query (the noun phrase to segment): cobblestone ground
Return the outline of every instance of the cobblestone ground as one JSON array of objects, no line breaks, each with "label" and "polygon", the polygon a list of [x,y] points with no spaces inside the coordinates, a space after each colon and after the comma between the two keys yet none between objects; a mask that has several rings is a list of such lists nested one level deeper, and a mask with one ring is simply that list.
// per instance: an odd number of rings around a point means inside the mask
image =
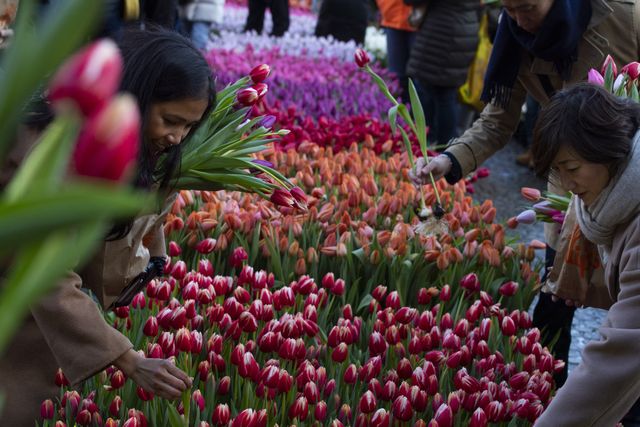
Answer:
[{"label": "cobblestone ground", "polygon": [[[498,211],[499,221],[521,213],[526,202],[520,195],[520,188],[524,186],[533,187],[543,190],[545,186],[544,182],[536,177],[530,170],[515,163],[515,157],[524,149],[516,141],[512,141],[502,150],[487,161],[484,165],[490,168],[491,174],[488,178],[479,181],[474,184],[475,189],[474,198],[479,201],[491,198]],[[582,349],[588,341],[600,339],[597,330],[606,315],[606,311],[597,309],[577,309],[572,326],[572,339],[569,358],[569,369],[575,368],[580,362]],[[544,240],[542,224],[521,226],[507,235],[518,236],[523,240],[527,241],[534,239]],[[530,310],[530,314],[536,303],[535,299]],[[541,261],[543,254],[538,254]]]}]

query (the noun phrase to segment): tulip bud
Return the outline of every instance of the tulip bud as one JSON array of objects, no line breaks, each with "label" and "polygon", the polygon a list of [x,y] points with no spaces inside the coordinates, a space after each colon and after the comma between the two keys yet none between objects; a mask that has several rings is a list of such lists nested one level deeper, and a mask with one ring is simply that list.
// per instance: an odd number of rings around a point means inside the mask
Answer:
[{"label": "tulip bud", "polygon": [[366,51],[360,48],[357,48],[354,57],[355,57],[355,61],[358,67],[362,68],[366,66],[370,61],[370,58]]},{"label": "tulip bud", "polygon": [[392,407],[392,411],[394,418],[406,422],[412,418],[413,414],[413,409],[409,400],[406,396],[402,395],[396,398],[393,403]]},{"label": "tulip bud", "polygon": [[602,65],[601,72],[602,76],[606,75],[608,68],[611,67],[614,79],[616,77],[618,73],[617,71],[617,67],[614,60],[611,56],[612,55],[607,55]]},{"label": "tulip bud", "polygon": [[322,423],[326,418],[327,412],[327,406],[326,402],[322,401],[321,401],[317,403],[315,408],[314,413],[315,420]]},{"label": "tulip bud", "polygon": [[197,245],[196,243],[195,249],[196,251],[202,254],[208,254],[212,252],[215,248],[217,243],[216,239],[211,238],[207,238],[200,241]]},{"label": "tulip bud", "polygon": [[230,417],[230,412],[228,404],[218,404],[214,410],[212,416],[212,422],[214,426],[225,426],[228,424]]},{"label": "tulip bud", "polygon": [[533,209],[529,209],[522,212],[518,215],[516,217],[516,221],[520,224],[532,224],[536,222],[536,213]]},{"label": "tulip bud", "polygon": [[262,64],[253,68],[249,74],[250,77],[253,83],[260,83],[264,81],[269,75],[271,70],[268,64]]},{"label": "tulip bud", "polygon": [[253,87],[244,88],[239,90],[236,97],[238,102],[239,103],[244,106],[251,106],[257,102],[259,98],[258,92]]},{"label": "tulip bud", "polygon": [[224,396],[225,395],[229,392],[230,384],[230,377],[228,376],[224,376],[226,377],[221,378],[218,383],[217,393]]},{"label": "tulip bud", "polygon": [[371,391],[367,390],[363,395],[360,400],[359,404],[359,408],[362,413],[368,414],[374,412],[376,408],[377,404],[375,397]]},{"label": "tulip bud", "polygon": [[602,74],[593,68],[589,70],[588,75],[588,83],[589,83],[600,86],[604,86],[604,78]]},{"label": "tulip bud", "polygon": [[183,327],[176,332],[175,342],[178,350],[183,352],[187,352],[187,353],[191,351],[192,343],[192,337],[191,333],[188,329]]},{"label": "tulip bud", "polygon": [[486,415],[483,409],[482,408],[478,408],[473,412],[469,425],[469,427],[486,427],[488,423],[488,420]]},{"label": "tulip bud", "polygon": [[144,335],[150,337],[154,337],[158,334],[158,330],[159,328],[157,318],[153,316],[150,316],[145,323],[143,330]]},{"label": "tulip bud", "polygon": [[[231,256],[229,261],[233,268],[238,268],[242,267],[244,261],[248,259],[248,255],[246,251],[243,247],[237,247],[233,252]],[[218,295],[222,294],[215,290]]]},{"label": "tulip bud", "polygon": [[174,241],[170,241],[169,244],[168,250],[169,256],[174,257],[175,257],[179,256],[182,252],[182,250],[178,243]]},{"label": "tulip bud", "polygon": [[509,297],[514,295],[518,291],[518,287],[519,287],[518,283],[514,281],[509,281],[500,286],[499,291],[500,294],[504,296],[508,296]]},{"label": "tulip bud", "polygon": [[386,411],[386,410],[381,408],[381,409],[376,410],[371,419],[370,424],[371,427],[389,427],[389,415]]},{"label": "tulip bud", "polygon": [[69,386],[70,384],[63,372],[62,369],[58,368],[58,369],[55,376],[55,383],[57,387]]},{"label": "tulip bud", "polygon": [[53,419],[54,415],[55,409],[52,399],[48,399],[42,402],[40,412],[41,410],[41,417],[44,419]]},{"label": "tulip bud", "polygon": [[119,370],[116,370],[112,375],[110,379],[110,384],[113,389],[118,389],[124,386],[124,384],[126,380],[126,378],[123,372]]},{"label": "tulip bud", "polygon": [[73,153],[73,164],[75,172],[79,175],[105,179],[115,181],[119,181],[126,177],[136,159],[140,137],[140,114],[135,100],[132,95],[125,94],[117,97],[86,121],[78,136],[78,140]]},{"label": "tulip bud", "polygon": [[620,72],[623,73],[627,74],[630,80],[632,81],[637,79],[640,75],[640,63],[638,62],[631,62],[623,67]]},{"label": "tulip bud", "polygon": [[297,419],[303,421],[307,419],[309,409],[307,399],[303,396],[299,396],[290,407],[288,414],[290,419]]},{"label": "tulip bud", "polygon": [[118,48],[114,42],[108,39],[102,39],[86,47],[65,62],[52,79],[49,90],[49,97],[55,109],[64,109],[67,101],[71,101],[87,118],[106,105],[116,92],[119,87],[123,64]]}]

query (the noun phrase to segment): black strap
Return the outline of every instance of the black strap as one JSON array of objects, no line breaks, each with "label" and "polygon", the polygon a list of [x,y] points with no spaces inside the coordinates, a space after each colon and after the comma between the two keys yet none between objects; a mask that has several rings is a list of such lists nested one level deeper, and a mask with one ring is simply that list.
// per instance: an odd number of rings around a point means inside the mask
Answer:
[{"label": "black strap", "polygon": [[548,75],[544,74],[537,74],[538,77],[540,82],[548,97],[550,98],[556,93],[556,89],[553,86]]}]

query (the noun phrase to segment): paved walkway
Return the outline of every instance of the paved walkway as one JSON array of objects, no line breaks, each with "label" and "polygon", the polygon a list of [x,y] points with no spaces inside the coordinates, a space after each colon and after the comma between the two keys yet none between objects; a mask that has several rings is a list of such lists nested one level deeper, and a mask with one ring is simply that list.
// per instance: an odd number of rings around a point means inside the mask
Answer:
[{"label": "paved walkway", "polygon": [[[484,166],[490,167],[491,174],[488,178],[481,180],[474,184],[475,190],[474,198],[479,201],[491,198],[498,210],[498,220],[506,219],[521,212],[527,203],[520,195],[520,188],[524,186],[533,187],[543,190],[546,184],[539,179],[528,169],[515,164],[515,156],[523,150],[519,143],[512,141],[502,150],[486,162]],[[597,330],[606,315],[606,311],[592,308],[577,309],[572,326],[572,340],[568,364],[570,370],[580,364],[581,352],[587,342],[600,339]],[[534,239],[544,240],[542,222],[531,225],[518,227],[510,235],[519,235],[522,240],[527,241]],[[532,307],[536,304],[535,300]]]}]

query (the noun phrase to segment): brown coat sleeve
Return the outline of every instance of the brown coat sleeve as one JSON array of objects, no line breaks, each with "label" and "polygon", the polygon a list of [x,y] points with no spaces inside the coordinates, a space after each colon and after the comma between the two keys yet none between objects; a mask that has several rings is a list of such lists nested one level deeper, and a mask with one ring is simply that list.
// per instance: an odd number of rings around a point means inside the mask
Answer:
[{"label": "brown coat sleeve", "polygon": [[610,309],[606,319],[600,330],[602,341],[590,342],[585,348],[582,355],[582,362],[576,370],[570,374],[568,380],[535,425],[542,427],[550,426],[558,427],[614,426],[628,411],[640,396],[640,233],[637,220],[634,225],[624,235],[630,235],[620,258],[618,282],[619,286],[618,300]]},{"label": "brown coat sleeve", "polygon": [[509,141],[517,126],[520,118],[522,106],[526,97],[526,90],[518,78],[513,87],[509,104],[506,108],[499,107],[490,103],[485,107],[477,121],[461,136],[452,142],[446,151],[454,155],[460,164],[463,177],[481,165],[484,161],[506,145]]},{"label": "brown coat sleeve", "polygon": [[131,348],[132,344],[126,337],[106,323],[96,303],[85,293],[80,290],[82,283],[81,278],[75,273],[69,273],[60,281],[58,286],[43,298],[31,311],[35,320],[58,363],[71,383],[75,384],[97,373]]}]

